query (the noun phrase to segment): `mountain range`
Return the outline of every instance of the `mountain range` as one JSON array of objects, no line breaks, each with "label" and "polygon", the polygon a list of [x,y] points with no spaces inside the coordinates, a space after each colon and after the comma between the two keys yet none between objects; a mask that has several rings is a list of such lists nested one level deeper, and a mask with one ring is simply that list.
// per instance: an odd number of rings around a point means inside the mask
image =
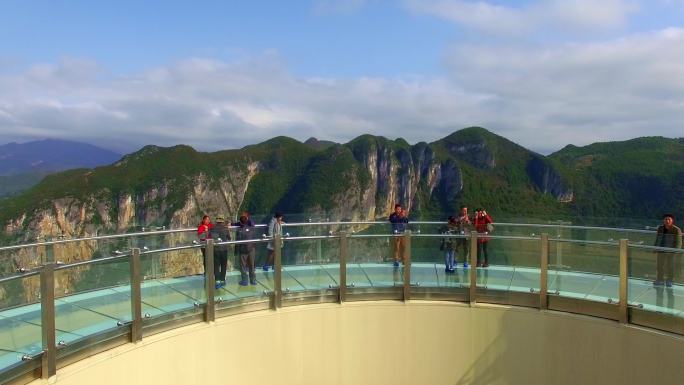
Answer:
[{"label": "mountain range", "polygon": [[442,219],[455,212],[461,204],[486,207],[496,220],[530,220],[569,219],[576,223],[615,224],[624,218],[657,220],[663,212],[684,213],[684,139],[650,137],[578,147],[570,145],[548,156],[538,154],[480,127],[472,127],[457,131],[435,142],[410,145],[404,140],[364,135],[344,144],[311,139],[304,143],[283,136],[239,149],[205,153],[183,145],[166,148],[147,146],[109,165],[88,169],[74,169],[50,175],[37,185],[18,196],[0,201],[0,221],[5,241],[63,235],[72,236],[91,235],[98,231],[120,232],[151,225],[193,226],[204,213],[233,217],[243,209],[265,216],[277,210],[306,217],[357,220],[384,218],[396,202],[404,203],[413,219]]},{"label": "mountain range", "polygon": [[121,155],[89,144],[63,140],[48,139],[23,143],[11,143],[0,145],[0,198],[15,195],[38,183],[48,174],[69,169],[84,167],[93,167],[110,164],[121,158]]}]

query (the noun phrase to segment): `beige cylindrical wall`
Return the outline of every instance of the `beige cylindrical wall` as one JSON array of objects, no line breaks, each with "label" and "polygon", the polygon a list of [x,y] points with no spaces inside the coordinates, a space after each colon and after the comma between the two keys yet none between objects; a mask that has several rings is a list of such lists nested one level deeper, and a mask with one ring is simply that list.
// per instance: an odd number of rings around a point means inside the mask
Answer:
[{"label": "beige cylindrical wall", "polygon": [[130,344],[97,355],[62,369],[49,381],[60,385],[155,384],[201,385],[224,384],[374,384],[515,384],[526,385],[573,384],[675,384],[684,380],[684,338],[590,317],[492,305],[470,306],[445,302],[417,302],[405,303],[388,301],[300,306],[274,311],[264,311],[223,318],[212,324],[198,324],[147,337],[137,345]]}]

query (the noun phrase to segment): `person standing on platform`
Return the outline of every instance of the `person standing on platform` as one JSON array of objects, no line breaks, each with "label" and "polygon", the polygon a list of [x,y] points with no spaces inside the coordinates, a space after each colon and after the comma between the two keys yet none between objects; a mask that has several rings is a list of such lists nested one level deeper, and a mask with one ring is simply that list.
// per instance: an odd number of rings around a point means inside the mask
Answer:
[{"label": "person standing on platform", "polygon": [[283,235],[282,231],[283,217],[282,213],[277,212],[271,220],[268,226],[268,230],[267,236],[272,239],[267,245],[268,254],[266,262],[263,267],[263,271],[266,272],[273,266],[275,251],[274,253],[275,236],[277,235],[281,237],[281,242],[280,246],[282,247],[283,243],[282,236]]},{"label": "person standing on platform", "polygon": [[477,267],[489,267],[487,246],[490,239],[485,235],[489,235],[493,228],[493,221],[490,215],[483,209],[477,209],[476,212],[474,222],[475,228],[478,233],[478,237],[477,241],[478,245],[477,260]]},{"label": "person standing on platform", "polygon": [[[407,213],[403,208],[401,204],[395,204],[394,212],[388,217],[392,227],[392,233],[396,235],[403,234],[406,230],[408,222]],[[403,236],[394,236],[392,240],[394,248],[393,253],[394,262],[393,263],[394,267],[399,267],[400,258],[403,264],[405,260],[405,248],[406,244]]]},{"label": "person standing on platform", "polygon": [[[241,268],[241,278],[239,285],[244,286],[248,286],[248,275],[250,285],[256,285],[255,264],[255,246],[254,242],[236,244],[235,255],[239,256]],[[242,215],[238,223],[236,233],[236,241],[246,241],[255,239],[255,229],[253,225],[250,225],[249,218],[246,216]]]},{"label": "person standing on platform", "polygon": [[[198,238],[201,243],[206,243],[206,239],[211,239],[211,230],[213,225],[209,216],[208,215],[204,215],[201,222],[198,226],[197,232]],[[203,258],[203,263],[204,273],[206,276],[206,247],[202,247],[201,250]]]},{"label": "person standing on platform", "polygon": [[450,216],[447,223],[446,227],[442,229],[442,234],[446,235],[446,237],[442,238],[440,245],[440,250],[445,252],[445,273],[449,274],[454,273],[456,268],[455,253],[455,244],[457,240],[451,236],[458,234],[458,227],[457,220],[454,216]]},{"label": "person standing on platform", "polygon": [[[682,230],[678,227],[674,225],[675,219],[673,214],[665,214],[663,217],[663,224],[658,227],[654,246],[660,247],[681,249],[682,245]],[[658,251],[657,254],[657,262],[656,279],[652,285],[659,287],[664,285],[672,288],[674,271],[674,253]]]},{"label": "person standing on platform", "polygon": [[[214,272],[216,283],[216,289],[225,286],[226,275],[227,271],[228,249],[229,245],[219,245],[214,247]],[[216,242],[226,242],[231,240],[229,227],[222,216],[216,216],[216,222],[210,231],[211,237]]]},{"label": "person standing on platform", "polygon": [[[457,233],[461,235],[468,235],[472,228],[472,222],[469,216],[467,206],[463,205],[460,208],[459,214],[456,219],[457,229]],[[468,243],[468,239],[464,238],[459,238],[455,240],[455,251],[458,255],[460,249],[463,254],[463,267],[468,269],[468,260],[469,256],[468,254],[469,248]]]}]

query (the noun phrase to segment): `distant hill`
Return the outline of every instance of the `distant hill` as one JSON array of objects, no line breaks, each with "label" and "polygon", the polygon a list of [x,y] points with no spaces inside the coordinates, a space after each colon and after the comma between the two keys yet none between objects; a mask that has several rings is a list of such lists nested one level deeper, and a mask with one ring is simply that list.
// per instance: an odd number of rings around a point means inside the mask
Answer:
[{"label": "distant hill", "polygon": [[577,215],[588,216],[614,216],[629,217],[637,215],[658,217],[667,211],[684,215],[684,138],[676,139],[660,137],[642,137],[624,141],[597,143],[581,147],[569,145],[548,157],[561,164],[564,178],[572,183],[577,198],[573,205],[573,210]]},{"label": "distant hill", "polygon": [[331,141],[319,140],[315,137],[311,137],[303,143],[317,150],[323,150],[328,148],[332,146],[338,145],[339,144]]},{"label": "distant hill", "polygon": [[0,176],[53,172],[82,167],[90,168],[110,164],[121,158],[120,154],[88,144],[70,141],[50,139],[22,143],[10,143],[0,146]]},{"label": "distant hill", "polygon": [[21,192],[33,186],[42,180],[49,172],[38,171],[40,172],[36,172],[20,174],[4,176],[0,176],[0,198],[16,195]]}]

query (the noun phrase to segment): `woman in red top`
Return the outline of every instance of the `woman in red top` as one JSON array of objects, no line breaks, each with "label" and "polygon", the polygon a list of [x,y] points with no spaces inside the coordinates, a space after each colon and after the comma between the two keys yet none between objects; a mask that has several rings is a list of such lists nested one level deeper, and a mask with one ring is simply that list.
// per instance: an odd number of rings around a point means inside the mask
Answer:
[{"label": "woman in red top", "polygon": [[[211,238],[211,230],[213,226],[210,219],[209,215],[204,215],[200,224],[198,225],[197,234],[200,242],[203,242]],[[202,246],[201,250],[203,257],[203,263],[205,274],[206,272],[206,248]]]},{"label": "woman in red top", "polygon": [[[478,233],[479,234],[489,235],[489,224],[493,223],[491,216],[483,209],[477,209],[475,214],[474,223],[475,228]],[[489,267],[487,245],[490,239],[486,236],[482,236],[478,235],[477,267]],[[482,262],[482,255],[484,258],[484,262]]]}]

